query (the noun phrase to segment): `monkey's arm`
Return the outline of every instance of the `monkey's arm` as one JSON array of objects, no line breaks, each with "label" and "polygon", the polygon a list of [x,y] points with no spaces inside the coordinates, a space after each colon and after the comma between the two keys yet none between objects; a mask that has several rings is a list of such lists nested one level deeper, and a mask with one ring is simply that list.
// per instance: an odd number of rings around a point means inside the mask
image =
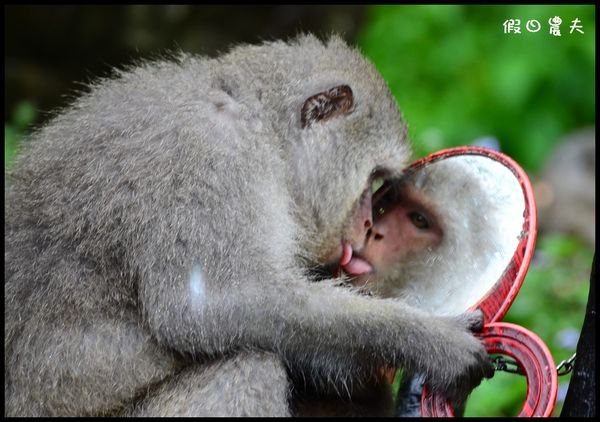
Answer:
[{"label": "monkey's arm", "polygon": [[[218,354],[245,346],[252,346],[275,352],[289,365],[302,371],[306,374],[342,382],[371,373],[383,365],[405,368],[409,372],[423,372],[432,388],[450,397],[467,395],[491,367],[484,349],[467,330],[479,320],[476,316],[466,320],[437,318],[395,300],[368,298],[322,283],[311,283],[301,277],[291,278],[290,271],[278,273],[259,271],[260,277],[240,274],[232,261],[231,267],[222,269],[223,280],[212,279],[216,271],[200,265],[190,265],[187,270],[172,271],[168,289],[142,288],[140,292],[149,325],[159,340],[183,352],[206,354]],[[168,278],[168,272],[154,275]]]}]

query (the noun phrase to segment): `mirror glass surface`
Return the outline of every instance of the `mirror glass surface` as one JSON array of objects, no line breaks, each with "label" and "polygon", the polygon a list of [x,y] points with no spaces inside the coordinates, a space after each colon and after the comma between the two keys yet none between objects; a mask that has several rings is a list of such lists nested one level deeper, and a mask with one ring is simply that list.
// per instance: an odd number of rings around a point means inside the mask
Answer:
[{"label": "mirror glass surface", "polygon": [[[412,304],[440,315],[453,315],[463,312],[478,303],[502,277],[510,263],[523,234],[525,203],[523,190],[515,174],[501,162],[483,155],[454,155],[408,169],[400,181],[411,200],[411,206],[417,205],[428,221],[427,228],[434,227],[437,234],[434,242],[413,247],[410,254],[402,258],[401,271],[374,290],[384,297],[399,297]],[[377,223],[378,202],[374,202],[374,218]],[[409,214],[419,227],[424,227],[414,214]]]}]

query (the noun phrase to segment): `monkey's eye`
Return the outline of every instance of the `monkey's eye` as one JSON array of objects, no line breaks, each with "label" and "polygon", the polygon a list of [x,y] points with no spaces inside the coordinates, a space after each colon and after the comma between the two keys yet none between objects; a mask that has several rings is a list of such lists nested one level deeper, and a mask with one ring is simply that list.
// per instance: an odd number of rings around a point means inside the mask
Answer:
[{"label": "monkey's eye", "polygon": [[430,228],[430,224],[427,218],[422,214],[418,212],[414,211],[408,214],[409,217],[414,226],[422,230],[428,229]]}]

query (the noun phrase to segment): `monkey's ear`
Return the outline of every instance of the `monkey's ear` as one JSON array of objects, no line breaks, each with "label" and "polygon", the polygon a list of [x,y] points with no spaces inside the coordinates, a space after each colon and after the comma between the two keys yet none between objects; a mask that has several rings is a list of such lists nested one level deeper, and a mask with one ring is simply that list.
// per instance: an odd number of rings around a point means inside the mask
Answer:
[{"label": "monkey's ear", "polygon": [[352,108],[353,102],[353,93],[350,87],[346,85],[340,85],[323,92],[318,93],[308,98],[304,103],[301,112],[301,124],[302,128],[309,127],[312,123],[328,119],[346,113]]}]

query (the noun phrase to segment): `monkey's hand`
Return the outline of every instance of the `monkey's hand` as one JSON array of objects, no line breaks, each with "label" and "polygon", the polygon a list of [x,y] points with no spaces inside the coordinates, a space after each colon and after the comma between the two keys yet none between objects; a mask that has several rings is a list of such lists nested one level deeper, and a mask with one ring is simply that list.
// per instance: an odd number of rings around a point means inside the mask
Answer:
[{"label": "monkey's hand", "polygon": [[[483,327],[483,313],[479,310],[475,310],[453,317],[442,317],[438,327],[442,332],[439,338],[440,343],[434,343],[439,349],[441,355],[429,363],[440,364],[438,368],[430,367],[426,373],[426,382],[433,392],[441,394],[447,398],[453,403],[454,407],[462,405],[472,390],[481,383],[482,378],[491,378],[494,373],[492,362],[481,341],[472,335],[472,331],[480,331]],[[433,354],[438,354],[437,349]]]}]

